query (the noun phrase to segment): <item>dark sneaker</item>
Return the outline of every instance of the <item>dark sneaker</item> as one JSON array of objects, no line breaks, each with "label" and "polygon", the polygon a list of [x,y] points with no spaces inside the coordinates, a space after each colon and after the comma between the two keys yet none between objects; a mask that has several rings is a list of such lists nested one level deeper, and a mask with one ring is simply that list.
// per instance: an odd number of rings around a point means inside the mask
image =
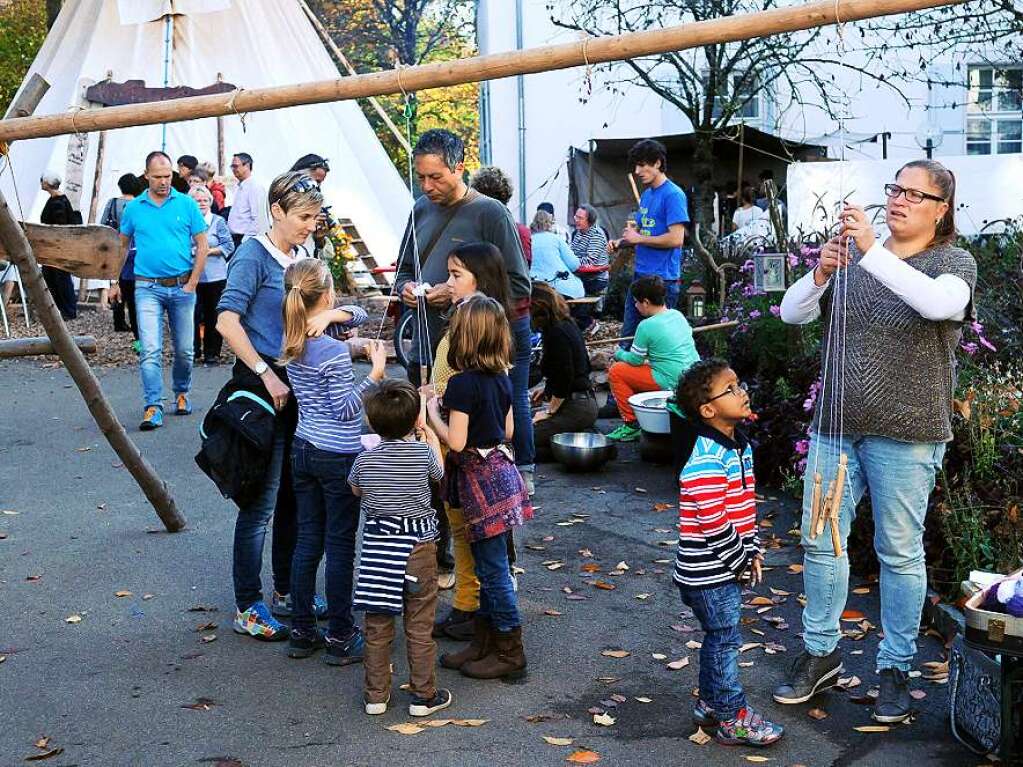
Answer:
[{"label": "dark sneaker", "polygon": [[716,712],[703,699],[698,699],[692,710],[692,720],[694,724],[701,728],[708,729],[716,728],[719,724],[719,720]]},{"label": "dark sneaker", "polygon": [[157,406],[149,406],[145,408],[144,417],[139,427],[141,431],[149,431],[162,427],[163,423],[163,412],[161,407]]},{"label": "dark sneaker", "polygon": [[289,632],[288,627],[273,618],[265,602],[260,601],[251,605],[246,611],[237,611],[233,625],[233,629],[235,633],[251,636],[259,640],[271,642],[282,641],[288,638]]},{"label": "dark sneaker", "polygon": [[320,630],[314,629],[310,631],[292,628],[290,633],[288,657],[299,659],[308,658],[316,652],[324,647],[325,642],[323,634]]},{"label": "dark sneaker", "polygon": [[452,694],[448,689],[438,688],[433,697],[429,699],[424,699],[414,695],[409,706],[409,715],[416,717],[423,717],[431,715],[436,712],[444,709],[451,705],[452,701]]},{"label": "dark sneaker", "polygon": [[716,740],[723,745],[744,745],[761,747],[771,745],[782,737],[784,730],[782,726],[768,721],[748,707],[739,711],[735,719],[721,721],[715,734]]},{"label": "dark sneaker", "polygon": [[[452,607],[448,614],[435,622],[431,635],[435,638],[449,637],[461,641],[467,641],[472,638],[474,613],[465,611]],[[456,635],[451,634],[452,629]]]},{"label": "dark sneaker", "polygon": [[618,408],[616,400],[610,395],[609,395],[604,405],[599,408],[598,413],[598,418],[605,419],[616,419],[621,417]]},{"label": "dark sneaker", "polygon": [[[271,612],[276,617],[290,618],[292,615],[292,610],[290,594],[280,594],[274,590],[271,600]],[[314,617],[318,620],[322,620],[327,616],[328,608],[326,600],[321,595],[314,595],[313,602],[313,609]]]},{"label": "dark sneaker", "polygon": [[900,669],[888,668],[880,670],[880,693],[874,707],[872,718],[882,724],[899,723],[909,718],[912,713],[908,674]]},{"label": "dark sneaker", "polygon": [[348,638],[343,640],[326,635],[325,640],[326,653],[324,659],[328,665],[341,666],[362,662],[364,653],[365,641],[362,633],[357,627]]},{"label": "dark sneaker", "polygon": [[843,670],[840,652],[837,648],[826,657],[815,657],[804,650],[794,659],[785,683],[776,688],[773,695],[775,701],[782,704],[801,704],[811,699],[816,693],[836,685],[839,676]]}]

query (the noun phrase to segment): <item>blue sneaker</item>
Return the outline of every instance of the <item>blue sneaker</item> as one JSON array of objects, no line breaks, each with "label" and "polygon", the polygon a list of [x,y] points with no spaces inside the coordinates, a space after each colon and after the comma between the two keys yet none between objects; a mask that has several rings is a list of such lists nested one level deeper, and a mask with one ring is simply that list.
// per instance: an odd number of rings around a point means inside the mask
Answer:
[{"label": "blue sneaker", "polygon": [[692,710],[692,721],[699,727],[706,729],[712,729],[718,727],[719,721],[717,714],[713,708],[702,699],[698,699]]},{"label": "blue sneaker", "polygon": [[363,660],[365,643],[364,637],[360,629],[356,627],[348,638],[343,640],[326,635],[325,640],[326,653],[324,659],[328,665],[343,666],[361,662]]},{"label": "blue sneaker", "polygon": [[273,618],[267,605],[262,601],[257,601],[245,611],[237,611],[233,625],[235,633],[251,636],[261,641],[273,642],[286,640],[289,635],[288,627]]},{"label": "blue sneaker", "polygon": [[748,707],[739,711],[735,719],[720,721],[715,737],[717,741],[723,745],[741,745],[761,747],[771,745],[782,737],[784,730],[783,726],[768,721]]},{"label": "blue sneaker", "polygon": [[192,407],[187,394],[179,393],[176,397],[176,406],[175,415],[188,415],[192,413]]},{"label": "blue sneaker", "polygon": [[145,408],[144,417],[139,427],[141,431],[150,431],[162,427],[163,423],[163,412],[161,407],[157,406],[149,406]]},{"label": "blue sneaker", "polygon": [[[291,599],[290,594],[281,594],[275,591],[272,593],[271,606],[271,611],[274,616],[282,618],[290,618],[292,615]],[[328,606],[325,598],[319,595],[314,595],[313,604],[313,612],[314,616],[317,620],[321,620],[327,617]]]}]

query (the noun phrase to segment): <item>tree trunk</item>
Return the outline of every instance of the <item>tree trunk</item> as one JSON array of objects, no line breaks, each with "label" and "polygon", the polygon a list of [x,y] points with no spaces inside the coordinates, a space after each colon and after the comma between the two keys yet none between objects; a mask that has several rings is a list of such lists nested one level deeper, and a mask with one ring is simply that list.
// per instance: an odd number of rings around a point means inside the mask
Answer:
[{"label": "tree trunk", "polygon": [[714,221],[714,168],[713,145],[713,132],[708,129],[696,129],[692,166],[695,190],[695,196],[694,205],[696,220],[703,225],[702,231],[711,232]]},{"label": "tree trunk", "polygon": [[49,293],[28,241],[1,192],[0,194],[0,242],[19,270],[22,282],[39,320],[70,375],[78,387],[93,417],[109,443],[145,494],[169,532],[177,532],[185,527],[186,521],[177,509],[165,483],[141,454],[129,437],[104,395],[97,379],[67,329]]}]

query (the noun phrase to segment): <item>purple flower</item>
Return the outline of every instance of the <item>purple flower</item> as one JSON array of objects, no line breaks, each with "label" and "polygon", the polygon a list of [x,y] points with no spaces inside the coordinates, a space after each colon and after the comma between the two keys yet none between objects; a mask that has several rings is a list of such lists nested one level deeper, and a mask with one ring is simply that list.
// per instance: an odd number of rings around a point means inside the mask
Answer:
[{"label": "purple flower", "polygon": [[750,319],[758,319],[763,315],[759,310],[753,309],[755,310],[750,311],[749,315]]},{"label": "purple flower", "polygon": [[996,347],[983,336],[979,336],[978,339],[981,345],[993,352],[997,351]]},{"label": "purple flower", "polygon": [[797,454],[802,455],[807,455],[809,448],[809,440],[800,440],[795,443],[794,448]]},{"label": "purple flower", "polygon": [[796,468],[797,473],[802,474],[805,472],[807,464],[807,460],[804,458],[798,461],[795,465],[795,470]]},{"label": "purple flower", "polygon": [[780,305],[772,305],[769,310],[772,316],[776,317],[780,317],[781,313]]},{"label": "purple flower", "polygon": [[748,273],[752,272],[755,267],[754,260],[748,260],[741,266],[741,271]]},{"label": "purple flower", "polygon": [[974,333],[979,335],[983,333],[983,325],[978,321],[973,321],[970,326]]},{"label": "purple flower", "polygon": [[814,399],[810,398],[805,399],[803,404],[803,408],[805,412],[809,412],[813,410],[814,404]]},{"label": "purple flower", "polygon": [[971,342],[961,344],[962,348],[968,355],[972,356],[976,354],[979,349],[978,344]]},{"label": "purple flower", "polygon": [[800,260],[799,257],[793,254],[788,254],[788,264],[790,268],[794,268],[799,265]]}]

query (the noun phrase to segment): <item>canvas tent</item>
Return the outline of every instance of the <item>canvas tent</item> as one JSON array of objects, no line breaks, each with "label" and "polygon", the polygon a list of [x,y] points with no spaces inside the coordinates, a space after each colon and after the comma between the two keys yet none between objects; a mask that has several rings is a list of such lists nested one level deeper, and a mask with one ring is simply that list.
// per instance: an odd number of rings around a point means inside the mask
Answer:
[{"label": "canvas tent", "polygon": [[[110,78],[116,82],[143,80],[148,87],[181,86],[201,88],[215,84],[219,72],[225,82],[247,89],[337,78],[338,71],[297,0],[67,0],[25,79],[38,72],[51,86],[35,113],[46,114],[96,106],[82,102],[85,87]],[[413,200],[356,102],[349,101],[298,107],[223,118],[225,153],[246,152],[254,157],[254,175],[265,184],[310,151],[328,158],[332,167],[323,189],[336,217],[351,219],[379,264],[393,262]],[[39,174],[52,169],[66,179],[65,191],[88,220],[100,137],[92,134],[20,141],[12,145],[10,168],[0,176],[0,189],[16,211],[19,198],[27,220],[37,221],[46,196],[39,190]],[[186,153],[217,163],[218,146],[217,119],[202,120],[113,130],[105,135],[97,205],[118,194],[116,181],[124,172],[141,173],[146,153],[162,148],[173,158]]]}]

